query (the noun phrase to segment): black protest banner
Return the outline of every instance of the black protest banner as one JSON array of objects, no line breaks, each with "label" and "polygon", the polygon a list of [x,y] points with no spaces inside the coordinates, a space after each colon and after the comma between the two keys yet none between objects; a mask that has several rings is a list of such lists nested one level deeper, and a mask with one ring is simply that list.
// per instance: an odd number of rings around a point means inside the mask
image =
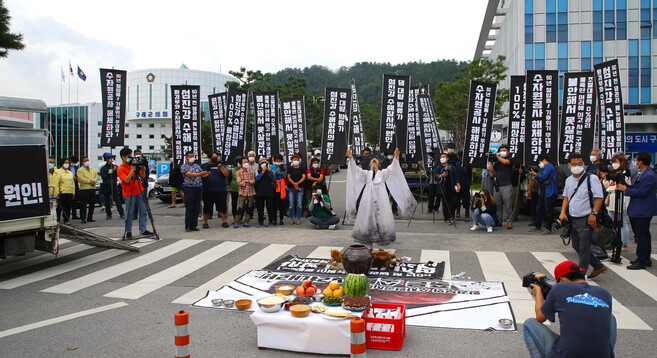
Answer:
[{"label": "black protest banner", "polygon": [[322,164],[344,164],[347,146],[347,135],[349,120],[348,112],[350,108],[351,100],[349,89],[330,88],[325,88],[324,115],[321,157]]},{"label": "black protest banner", "polygon": [[510,82],[509,105],[509,118],[508,133],[507,137],[511,155],[519,162],[523,163],[524,149],[525,125],[525,76],[511,76]]},{"label": "black protest banner", "polygon": [[248,100],[248,90],[230,87],[227,93],[227,101],[226,122],[225,135],[223,143],[223,157],[225,162],[233,164],[236,157],[244,154],[245,136]]},{"label": "black protest banner", "polygon": [[296,153],[300,154],[303,165],[307,165],[307,147],[304,97],[293,97],[281,100],[282,116],[282,121],[284,137],[285,151],[285,158],[288,164],[291,163],[292,155]]},{"label": "black protest banner", "polygon": [[270,159],[272,155],[279,154],[280,150],[279,135],[278,92],[255,92],[252,94],[255,112],[254,115],[256,136],[255,147],[257,158],[264,157]]},{"label": "black protest banner", "polygon": [[225,134],[226,122],[227,96],[227,92],[210,95],[208,96],[211,127],[212,145],[213,151],[217,151],[221,153],[222,145]]},{"label": "black protest banner", "polygon": [[525,151],[524,160],[526,164],[535,164],[539,155],[546,155],[548,161],[552,163],[557,163],[558,150],[557,146],[558,134],[557,136],[558,124],[558,71],[527,71],[526,80],[526,110]]},{"label": "black protest banner", "polygon": [[426,171],[433,166],[434,162],[433,158],[431,154],[438,154],[443,152],[442,145],[438,130],[434,112],[432,100],[428,94],[424,94],[421,88],[417,98],[417,106],[421,129],[421,137],[420,144],[422,159]]},{"label": "black protest banner", "polygon": [[486,167],[487,159],[487,154],[489,151],[490,139],[495,108],[496,89],[497,85],[478,81],[471,81],[469,97],[468,115],[466,124],[465,141],[462,162],[464,166],[482,168]]},{"label": "black protest banner", "polygon": [[365,146],[365,137],[362,124],[360,109],[358,101],[358,97],[354,80],[352,78],[351,85],[351,116],[353,128],[352,129],[353,133],[351,138],[352,148],[352,152],[357,155],[361,155]]},{"label": "black protest banner", "polygon": [[410,87],[407,114],[408,112],[408,119],[407,123],[408,133],[407,147],[405,159],[409,163],[416,163],[422,159],[422,151],[421,147],[422,139],[422,127],[418,107],[418,96],[420,92],[419,86]]},{"label": "black protest banner", "polygon": [[383,75],[380,132],[380,151],[385,152],[392,152],[398,147],[401,153],[405,153],[407,144],[407,117],[408,97],[410,86],[410,76],[401,76]]},{"label": "black protest banner", "polygon": [[[45,145],[0,145],[0,165],[4,168],[20,168],[20,170],[7,170],[0,178],[0,185],[3,197],[0,203],[0,222],[22,219],[48,216],[50,212],[48,173],[46,150]],[[45,141],[45,135],[41,139]]]},{"label": "black protest banner", "polygon": [[595,99],[595,81],[593,72],[583,72],[579,73],[566,73],[564,79],[563,100],[562,104],[559,149],[559,163],[568,163],[570,157],[573,153],[584,154],[588,153],[592,150],[594,137]]},{"label": "black protest banner", "polygon": [[102,117],[101,146],[106,147],[115,147],[124,145],[124,132],[125,124],[126,102],[127,75],[126,71],[110,69],[100,69],[102,104]]},{"label": "black protest banner", "polygon": [[624,106],[622,98],[620,73],[617,59],[594,65],[595,78],[596,82],[600,119],[600,123],[598,131],[600,147],[603,158],[610,159],[615,152],[625,152],[625,135]]},{"label": "black protest banner", "polygon": [[200,86],[196,85],[190,86],[186,85],[176,86],[171,85],[172,105],[172,151],[174,168],[179,168],[185,161],[185,153],[189,151],[193,152],[195,156],[195,163],[200,164],[202,151],[201,142]]}]

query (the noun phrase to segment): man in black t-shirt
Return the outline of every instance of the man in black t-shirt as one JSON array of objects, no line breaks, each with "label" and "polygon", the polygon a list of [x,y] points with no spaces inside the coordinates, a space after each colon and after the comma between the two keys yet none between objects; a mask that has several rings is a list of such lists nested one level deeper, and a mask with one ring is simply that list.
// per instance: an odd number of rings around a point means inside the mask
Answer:
[{"label": "man in black t-shirt", "polygon": [[[585,271],[572,261],[565,261],[556,266],[554,273],[557,283],[550,291],[545,300],[541,287],[531,283],[532,293],[536,298],[535,307],[536,318],[529,318],[524,322],[523,333],[525,342],[531,357],[596,357],[601,358],[614,357],[614,349],[616,341],[616,320],[612,313],[612,298],[610,293],[604,288],[589,285],[585,280]],[[560,334],[555,333],[542,323],[548,320],[555,322],[557,312],[559,314]]]},{"label": "man in black t-shirt", "polygon": [[496,204],[497,215],[501,223],[506,221],[508,229],[512,229],[513,217],[513,207],[515,199],[513,192],[512,180],[514,159],[510,154],[508,145],[504,144],[500,146],[495,158],[497,159],[495,163],[489,163],[489,170],[490,174],[494,175],[496,184],[494,193],[494,197]]}]

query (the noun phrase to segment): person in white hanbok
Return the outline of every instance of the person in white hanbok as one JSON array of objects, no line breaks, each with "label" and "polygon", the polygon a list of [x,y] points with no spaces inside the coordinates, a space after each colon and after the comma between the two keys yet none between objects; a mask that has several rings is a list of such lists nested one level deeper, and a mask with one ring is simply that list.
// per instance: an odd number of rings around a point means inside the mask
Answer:
[{"label": "person in white hanbok", "polygon": [[[388,168],[381,170],[379,161],[374,157],[370,162],[370,170],[364,170],[358,167],[349,150],[347,151],[348,163],[346,201],[346,222],[354,222],[352,237],[357,241],[371,247],[374,242],[380,245],[386,245],[396,240],[395,223],[386,187],[397,204],[402,217],[409,218],[418,204],[409,188],[399,163],[399,150],[395,149],[393,162]],[[357,205],[359,195],[361,199]]]}]

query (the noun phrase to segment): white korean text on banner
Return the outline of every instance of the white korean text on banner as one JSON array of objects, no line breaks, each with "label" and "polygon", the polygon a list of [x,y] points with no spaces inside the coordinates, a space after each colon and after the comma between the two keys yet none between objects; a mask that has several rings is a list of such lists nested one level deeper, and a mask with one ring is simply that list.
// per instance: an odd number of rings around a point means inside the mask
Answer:
[{"label": "white korean text on banner", "polygon": [[558,150],[557,146],[558,136],[558,71],[527,71],[526,80],[526,119],[525,142],[525,154],[524,159],[526,164],[535,164],[540,155],[546,155],[548,161],[552,163],[557,163]]},{"label": "white korean text on banner", "polygon": [[525,76],[511,76],[510,82],[509,105],[509,117],[508,142],[510,153],[515,157],[516,161],[523,162],[524,148],[525,124]]},{"label": "white korean text on banner", "polygon": [[225,135],[223,145],[223,158],[226,163],[233,164],[236,157],[244,154],[245,139],[248,99],[248,90],[230,87],[227,93],[227,101],[226,122]]},{"label": "white korean text on banner", "polygon": [[270,159],[273,154],[280,154],[278,110],[278,92],[255,92],[252,94],[254,106],[255,135],[256,137],[255,143],[255,150],[257,158],[264,157]]},{"label": "white korean text on banner", "polygon": [[195,156],[195,163],[200,164],[202,151],[201,144],[200,87],[196,85],[190,86],[184,85],[178,86],[171,86],[172,104],[172,149],[174,168],[178,168],[185,162],[185,153],[189,151],[193,152]]},{"label": "white korean text on banner", "polygon": [[305,115],[305,104],[304,97],[292,97],[294,98],[281,99],[281,107],[283,131],[284,135],[285,153],[285,158],[287,163],[291,163],[292,154],[298,153],[301,157],[302,163],[307,166],[307,145]]},{"label": "white korean text on banner", "polygon": [[487,154],[489,150],[491,133],[495,108],[496,89],[497,85],[478,81],[471,81],[469,96],[469,102],[462,162],[464,166],[482,168],[486,167],[487,159]]},{"label": "white korean text on banner", "polygon": [[208,96],[211,127],[212,145],[213,151],[221,152],[223,141],[225,135],[227,100],[227,92],[210,95]]},{"label": "white korean text on banner", "polygon": [[[351,104],[352,132],[351,136],[352,152],[357,155],[361,155],[365,146],[365,137],[363,129],[360,110],[356,88],[354,79],[352,79],[351,84]],[[349,137],[348,142],[349,144]]]},{"label": "white korean text on banner", "polygon": [[421,149],[422,137],[421,133],[422,129],[418,107],[418,96],[420,92],[419,86],[410,87],[407,114],[408,112],[407,129],[408,133],[407,148],[405,158],[407,163],[416,163],[422,159],[422,151]]},{"label": "white korean text on banner", "polygon": [[431,154],[437,154],[442,153],[442,145],[437,126],[432,101],[429,95],[423,93],[422,89],[420,89],[420,93],[417,97],[417,106],[421,129],[421,150],[422,160],[426,170],[432,167],[434,161]]},{"label": "white korean text on banner", "polygon": [[344,164],[346,160],[345,158],[347,146],[347,136],[349,121],[349,113],[351,97],[349,89],[327,88],[325,90],[323,132],[322,139],[321,160],[323,164]]},{"label": "white korean text on banner", "polygon": [[561,115],[561,122],[559,148],[559,162],[563,164],[568,162],[573,153],[583,154],[587,157],[593,147],[594,133],[594,122],[596,106],[595,103],[594,72],[582,72],[580,73],[566,73],[564,78],[563,101]]},{"label": "white korean text on banner", "polygon": [[8,145],[0,145],[0,165],[4,168],[20,168],[20,170],[7,170],[0,178],[0,188],[2,188],[2,201],[0,205],[0,222],[13,220],[48,216],[50,212],[47,160],[45,144],[40,145],[22,145],[18,146]]},{"label": "white korean text on banner", "polygon": [[595,65],[594,69],[597,88],[598,103],[599,107],[600,123],[598,131],[599,137],[599,146],[602,153],[602,158],[609,159],[617,152],[625,152],[625,134],[624,107],[622,99],[621,84],[618,62],[617,59]]},{"label": "white korean text on banner", "polygon": [[410,76],[401,76],[383,75],[380,132],[380,152],[393,152],[398,147],[401,153],[406,153],[407,139],[407,117],[408,97],[410,86]]},{"label": "white korean text on banner", "polygon": [[124,145],[124,131],[125,125],[127,76],[126,71],[110,69],[100,69],[102,102],[102,117],[101,146],[106,147],[119,147]]}]

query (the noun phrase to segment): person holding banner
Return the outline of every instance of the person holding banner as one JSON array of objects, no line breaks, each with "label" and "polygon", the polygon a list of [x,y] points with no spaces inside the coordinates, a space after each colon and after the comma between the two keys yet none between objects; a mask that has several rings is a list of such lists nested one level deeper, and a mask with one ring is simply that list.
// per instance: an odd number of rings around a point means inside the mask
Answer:
[{"label": "person holding banner", "polygon": [[[279,225],[284,225],[283,218],[288,207],[287,203],[286,180],[285,178],[286,174],[285,166],[283,163],[283,157],[280,153],[272,156],[272,162],[271,169],[274,174],[276,188],[274,196],[275,203],[274,208],[274,218],[277,210],[279,217]],[[276,221],[274,219],[274,225],[276,225]]]},{"label": "person holding banner", "polygon": [[259,164],[260,168],[255,176],[256,181],[255,186],[256,205],[258,213],[258,227],[264,226],[264,218],[265,206],[267,211],[269,222],[269,226],[274,226],[276,223],[275,194],[275,182],[276,178],[265,157],[261,157],[259,160]]},{"label": "person holding banner", "polygon": [[[372,158],[369,164],[371,170],[365,170],[359,167],[354,160],[350,149],[345,152],[348,159],[346,205],[347,214],[350,222],[355,216],[355,221],[352,236],[358,242],[371,246],[375,243],[382,245],[387,245],[396,240],[395,223],[387,193],[386,186],[397,203],[402,215],[407,218],[411,216],[418,205],[409,188],[399,163],[399,149],[395,149],[393,163],[388,168],[381,170],[378,159]],[[361,199],[357,207],[356,203],[357,199],[362,192]]]},{"label": "person holding banner", "polygon": [[507,225],[507,229],[512,229],[514,200],[512,181],[514,158],[509,155],[509,146],[503,143],[494,157],[498,160],[494,163],[489,163],[489,173],[495,177],[495,191],[494,195],[497,205],[497,215],[501,222],[506,221]]},{"label": "person holding banner", "polygon": [[238,228],[240,223],[245,227],[250,227],[249,222],[253,215],[253,209],[256,192],[254,187],[255,181],[255,173],[250,169],[248,164],[249,160],[247,157],[243,157],[242,159],[241,168],[236,173],[237,182],[239,190],[238,194],[237,210],[235,220],[234,228]]},{"label": "person holding banner", "polygon": [[240,170],[242,161],[242,156],[237,156],[235,159],[235,163],[231,170],[229,177],[230,181],[229,192],[230,190],[231,211],[234,219],[233,224],[237,224],[236,218],[237,214],[237,210],[239,194],[239,187],[237,181],[237,172]]},{"label": "person holding banner", "polygon": [[434,174],[438,182],[437,189],[438,200],[442,202],[443,210],[443,218],[446,225],[453,225],[455,221],[454,214],[458,199],[458,194],[460,191],[460,185],[457,171],[454,166],[449,163],[449,155],[443,152],[440,156],[440,165],[434,168]]},{"label": "person holding banner", "polygon": [[300,226],[301,222],[303,203],[303,188],[302,183],[307,179],[306,168],[301,163],[301,155],[295,153],[292,157],[292,165],[287,168],[286,175],[288,182],[289,209],[290,225],[296,224]]},{"label": "person holding banner", "polygon": [[105,162],[104,166],[100,169],[100,175],[102,179],[101,191],[104,195],[105,199],[105,211],[108,220],[112,218],[112,200],[116,204],[117,210],[120,214],[120,218],[124,219],[124,210],[121,201],[121,191],[117,182],[117,174],[118,166],[112,163],[115,158],[116,157],[107,151],[103,156]]}]

